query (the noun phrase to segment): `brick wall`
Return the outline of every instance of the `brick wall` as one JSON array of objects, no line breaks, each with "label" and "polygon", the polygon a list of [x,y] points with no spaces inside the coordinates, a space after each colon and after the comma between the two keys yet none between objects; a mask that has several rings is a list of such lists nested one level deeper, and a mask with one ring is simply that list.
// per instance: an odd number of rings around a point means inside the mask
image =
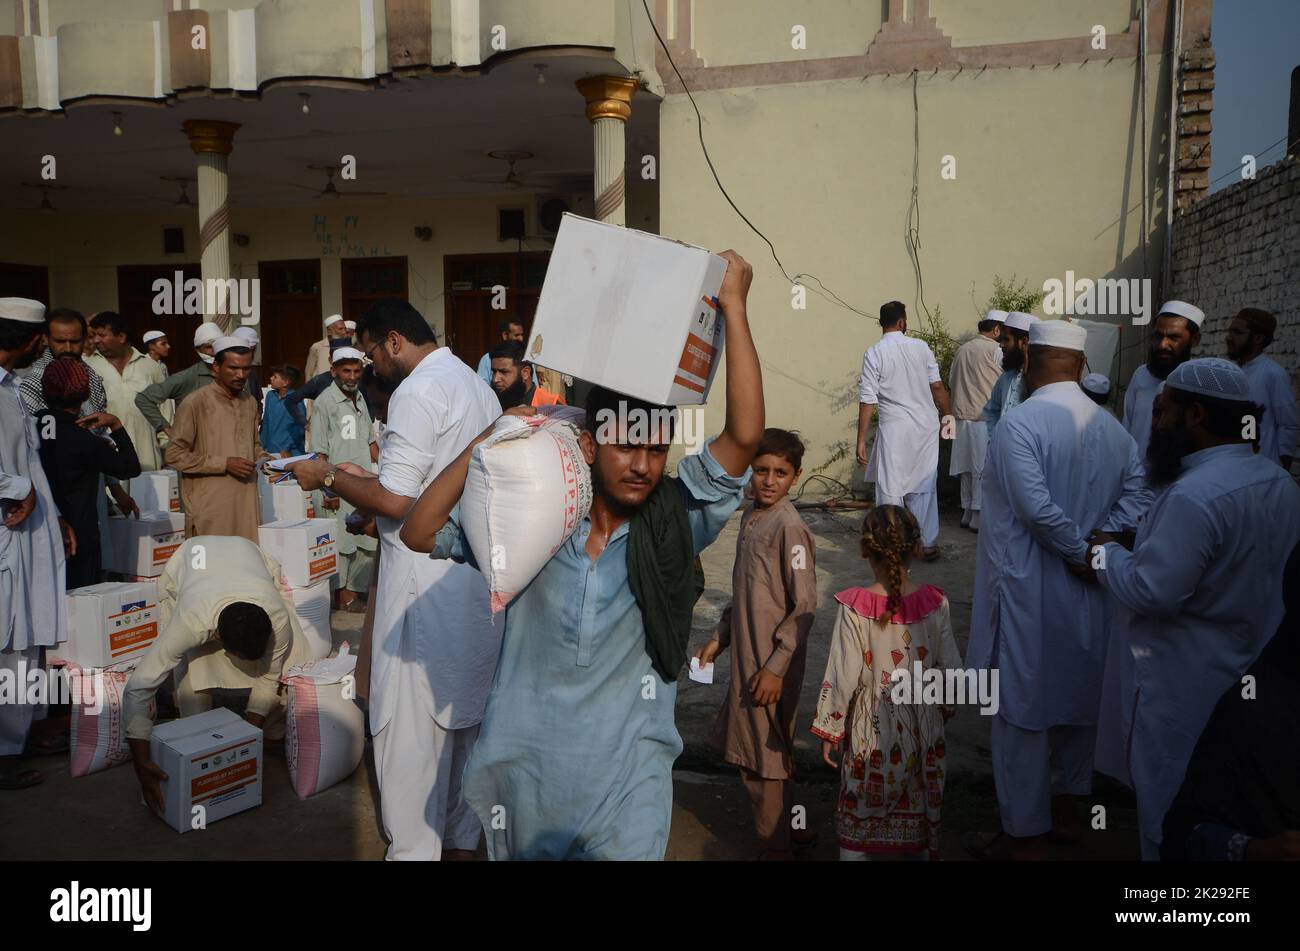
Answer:
[{"label": "brick wall", "polygon": [[1244,305],[1269,309],[1279,321],[1275,339],[1266,352],[1290,373],[1294,390],[1300,380],[1300,157],[1292,156],[1259,171],[1256,179],[1237,182],[1176,215],[1174,226],[1172,293],[1167,296],[1192,302],[1207,313],[1198,356],[1224,356],[1225,332],[1231,317]]}]

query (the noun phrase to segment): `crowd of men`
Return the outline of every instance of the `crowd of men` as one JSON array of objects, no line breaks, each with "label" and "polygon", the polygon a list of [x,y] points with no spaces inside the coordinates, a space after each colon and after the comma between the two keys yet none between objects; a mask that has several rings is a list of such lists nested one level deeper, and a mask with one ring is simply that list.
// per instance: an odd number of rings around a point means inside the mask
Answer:
[{"label": "crowd of men", "polygon": [[[439,344],[426,319],[405,301],[380,301],[352,323],[335,314],[298,367],[269,366],[264,397],[256,331],[202,324],[193,335],[194,363],[169,376],[162,361],[174,351],[164,331],[147,332],[136,349],[119,314],[83,315],[15,297],[0,303],[0,667],[39,667],[67,627],[64,591],[101,580],[99,534],[110,499],[121,516],[140,514],[123,481],[165,465],[179,473],[188,542],[159,580],[172,618],[127,684],[127,733],[146,800],[157,806],[161,771],[148,760],[149,703],[172,674],[180,713],[205,709],[219,690],[247,690],[249,718],[276,737],[276,681],[302,652],[292,606],[258,544],[260,462],[314,452],[288,467],[321,516],[339,520],[340,562],[335,607],[366,616],[369,644],[357,673],[366,699],[389,859],[471,859],[485,830],[492,858],[662,858],[672,804],[671,765],[682,745],[673,720],[677,673],[686,659],[696,559],[740,505],[765,422],[761,375],[745,312],[751,268],[730,251],[719,306],[726,320],[726,422],[723,432],[665,476],[670,431],[598,441],[593,421],[602,407],[654,408],[598,387],[585,399],[589,422],[580,444],[593,473],[592,512],[509,610],[498,616],[453,518],[474,448],[502,416],[566,402],[569,381],[527,363],[519,320],[504,322],[500,341],[472,368]],[[1288,374],[1265,353],[1277,329],[1271,314],[1248,306],[1230,320],[1226,358],[1198,354],[1203,312],[1183,301],[1165,303],[1151,329],[1149,357],[1128,382],[1120,419],[1108,409],[1110,382],[1086,366],[1087,331],[1079,323],[991,310],[955,356],[947,387],[931,348],[908,332],[906,307],[893,300],[880,309],[881,339],[864,353],[856,453],[880,505],[903,505],[917,517],[925,560],[941,558],[937,487],[940,438],[954,439],[949,474],[960,478],[961,528],[979,533],[967,667],[1000,671],[999,710],[992,723],[992,760],[1003,832],[966,841],[979,858],[1041,859],[1049,843],[1079,840],[1078,798],[1091,792],[1094,765],[1136,789],[1143,857],[1284,855],[1286,842],[1255,832],[1268,809],[1293,831],[1295,812],[1270,801],[1201,816],[1193,783],[1201,735],[1245,728],[1230,701],[1284,627],[1283,570],[1296,574],[1300,494],[1290,474],[1299,428]],[[0,790],[41,782],[22,754],[57,747],[61,737],[34,724],[30,705],[0,705]],[[207,570],[187,564],[194,544],[217,553]],[[1287,790],[1261,776],[1260,789]]]}]

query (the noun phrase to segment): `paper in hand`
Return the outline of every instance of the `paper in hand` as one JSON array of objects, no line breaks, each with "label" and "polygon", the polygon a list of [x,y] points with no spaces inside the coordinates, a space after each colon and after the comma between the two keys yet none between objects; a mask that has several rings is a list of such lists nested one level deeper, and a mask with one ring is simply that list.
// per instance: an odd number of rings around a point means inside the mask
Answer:
[{"label": "paper in hand", "polygon": [[714,681],[714,665],[712,662],[701,668],[698,657],[692,656],[690,659],[690,667],[688,675],[690,680],[705,684],[712,684]]}]

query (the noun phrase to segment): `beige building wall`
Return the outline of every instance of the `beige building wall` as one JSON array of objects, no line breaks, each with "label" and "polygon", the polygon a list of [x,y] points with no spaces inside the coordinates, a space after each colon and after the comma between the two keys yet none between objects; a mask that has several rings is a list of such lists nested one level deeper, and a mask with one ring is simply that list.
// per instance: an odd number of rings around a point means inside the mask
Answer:
[{"label": "beige building wall", "polygon": [[[407,256],[409,301],[435,326],[441,340],[445,329],[443,255],[515,252],[516,241],[498,242],[496,208],[520,206],[519,195],[405,202],[339,202],[283,208],[232,208],[232,232],[250,236],[248,247],[231,246],[232,277],[257,278],[259,261],[320,258],[322,317],[341,310],[341,258]],[[14,225],[0,230],[0,260],[6,263],[48,265],[52,306],[70,306],[87,313],[117,307],[117,265],[185,263],[198,262],[198,228],[195,214],[95,217],[19,211],[5,216]],[[163,227],[185,227],[186,255],[161,254]],[[431,226],[434,235],[428,243],[414,237],[416,226]],[[543,250],[548,246],[536,239],[524,241],[524,250]],[[536,233],[533,207],[528,207],[529,234]],[[340,243],[346,224],[347,245]]]}]

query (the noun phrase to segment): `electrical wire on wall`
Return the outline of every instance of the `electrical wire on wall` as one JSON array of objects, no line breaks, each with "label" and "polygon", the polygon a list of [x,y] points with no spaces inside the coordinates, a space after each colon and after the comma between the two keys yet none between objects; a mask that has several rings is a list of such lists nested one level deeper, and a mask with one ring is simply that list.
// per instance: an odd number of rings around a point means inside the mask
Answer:
[{"label": "electrical wire on wall", "polygon": [[918,92],[919,72],[914,69],[912,73],[912,99],[914,114],[914,155],[911,194],[905,229],[905,240],[914,270],[916,282],[916,294],[915,301],[930,320],[934,320],[924,300],[924,289],[922,268],[920,260],[919,158],[919,107]]}]

